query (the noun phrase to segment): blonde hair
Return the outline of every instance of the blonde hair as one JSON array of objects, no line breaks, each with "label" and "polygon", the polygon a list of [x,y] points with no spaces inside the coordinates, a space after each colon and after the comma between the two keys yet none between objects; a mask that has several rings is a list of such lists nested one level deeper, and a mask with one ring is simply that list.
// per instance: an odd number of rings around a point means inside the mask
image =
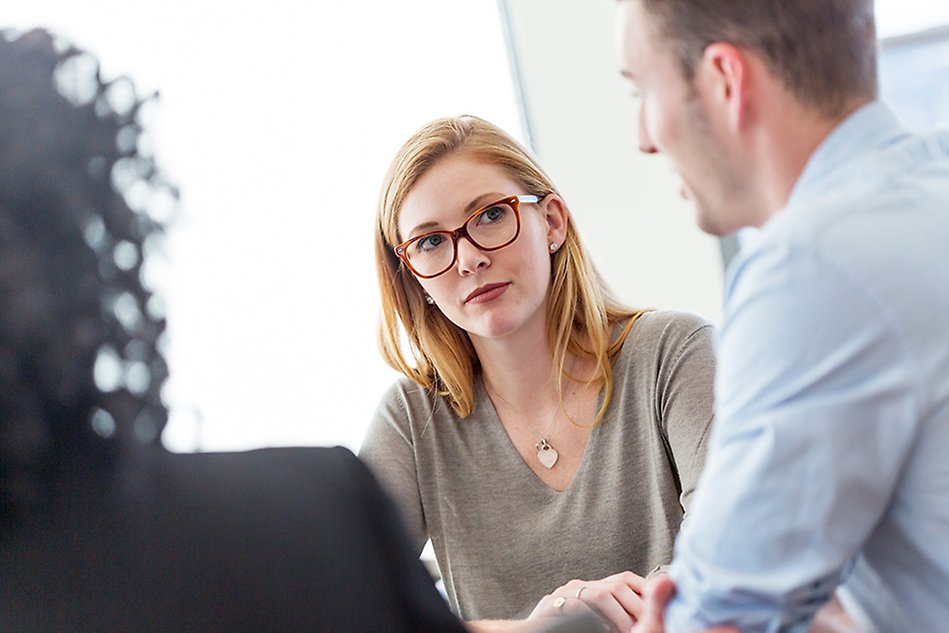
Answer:
[{"label": "blonde hair", "polygon": [[[556,192],[550,180],[529,152],[503,130],[477,117],[466,115],[435,120],[421,128],[402,146],[390,166],[384,180],[377,211],[375,252],[382,307],[380,346],[385,362],[423,387],[446,397],[459,417],[467,417],[474,407],[474,378],[479,362],[467,332],[455,325],[438,310],[428,306],[420,284],[392,250],[400,241],[397,223],[402,204],[421,176],[439,160],[459,152],[499,167],[524,187],[526,192],[541,197]],[[605,396],[592,424],[600,422],[610,401],[613,387],[611,360],[620,349],[633,323],[645,311],[628,309],[616,302],[587,256],[568,211],[566,236],[562,247],[552,256],[552,272],[547,316],[548,341],[558,373],[574,381],[580,380],[565,371],[566,352],[595,361],[595,371],[585,382],[602,382]],[[614,325],[623,320],[629,321],[614,341],[609,338]],[[415,365],[408,363],[404,351],[410,352]]]}]

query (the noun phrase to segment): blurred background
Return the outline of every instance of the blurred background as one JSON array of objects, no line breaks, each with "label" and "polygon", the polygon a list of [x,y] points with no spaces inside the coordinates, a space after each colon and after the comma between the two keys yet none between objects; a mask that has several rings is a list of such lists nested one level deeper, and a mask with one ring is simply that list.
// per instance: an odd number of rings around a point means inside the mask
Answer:
[{"label": "blurred background", "polygon": [[[595,261],[619,296],[629,304],[690,310],[719,321],[722,274],[737,240],[716,240],[697,231],[689,205],[678,198],[678,182],[664,161],[637,155],[634,105],[615,69],[611,1],[543,0],[367,0],[357,3],[319,3],[289,0],[215,2],[123,0],[33,0],[4,7],[4,28],[47,27],[100,58],[104,77],[131,76],[142,94],[161,93],[147,111],[148,140],[168,176],[181,190],[181,204],[154,207],[172,223],[163,252],[148,263],[149,280],[162,294],[169,323],[166,349],[171,375],[163,394],[172,414],[162,440],[175,451],[236,450],[263,446],[340,444],[357,449],[382,390],[397,377],[376,352],[378,305],[371,241],[378,188],[389,161],[408,134],[434,117],[470,112],[497,123],[534,149],[568,202]],[[877,0],[883,96],[911,128],[949,127],[949,5],[925,0]]]}]

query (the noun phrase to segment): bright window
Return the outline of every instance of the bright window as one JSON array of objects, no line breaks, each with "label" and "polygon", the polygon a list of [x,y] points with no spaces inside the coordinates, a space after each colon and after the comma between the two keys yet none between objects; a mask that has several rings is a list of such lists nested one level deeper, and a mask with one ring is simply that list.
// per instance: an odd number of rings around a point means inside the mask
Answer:
[{"label": "bright window", "polygon": [[892,106],[903,122],[911,128],[922,131],[940,127],[949,127],[949,4],[918,0],[876,0],[880,34],[882,38],[879,60],[882,98]]},{"label": "bright window", "polygon": [[167,400],[173,412],[163,440],[174,450],[216,450],[292,444],[340,444],[357,448],[380,395],[397,375],[382,362],[375,343],[378,306],[371,240],[378,188],[389,160],[410,133],[433,117],[463,113],[479,114],[523,138],[502,25],[495,2],[460,3],[426,0],[315,3],[286,0],[223,3],[101,0],[92,5],[68,0],[34,0],[4,7],[4,23],[19,28],[47,26],[100,57],[106,78],[127,73],[144,90],[162,92],[152,125],[156,156],[182,191],[182,205],[168,242],[168,265],[160,268],[169,321]]},{"label": "bright window", "polygon": [[884,39],[915,33],[945,25],[949,25],[949,3],[926,0],[875,0],[878,36]]}]

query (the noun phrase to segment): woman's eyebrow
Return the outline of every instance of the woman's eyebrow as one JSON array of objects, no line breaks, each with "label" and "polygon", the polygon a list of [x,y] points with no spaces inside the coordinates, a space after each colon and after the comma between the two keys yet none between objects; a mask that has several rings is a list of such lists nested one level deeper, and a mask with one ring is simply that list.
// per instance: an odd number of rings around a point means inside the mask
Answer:
[{"label": "woman's eyebrow", "polygon": [[[504,195],[497,192],[488,192],[477,196],[467,204],[464,210],[466,216],[481,206],[487,201],[504,198]],[[428,221],[417,225],[410,230],[407,234],[406,240],[419,233],[432,229],[436,229],[440,226],[438,222],[434,221]]]},{"label": "woman's eyebrow", "polygon": [[480,195],[473,199],[465,208],[466,214],[469,214],[484,204],[486,201],[491,200],[491,201],[501,199],[506,196],[497,192],[489,192]]}]

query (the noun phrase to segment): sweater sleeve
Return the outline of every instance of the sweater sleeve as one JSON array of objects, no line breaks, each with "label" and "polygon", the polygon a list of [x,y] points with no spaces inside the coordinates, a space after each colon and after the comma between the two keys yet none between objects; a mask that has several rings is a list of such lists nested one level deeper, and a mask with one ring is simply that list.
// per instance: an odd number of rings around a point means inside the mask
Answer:
[{"label": "sweater sleeve", "polygon": [[660,426],[668,445],[681,488],[680,500],[683,510],[687,511],[705,461],[707,443],[713,419],[713,398],[715,363],[714,330],[711,324],[696,316],[679,312],[677,318],[667,326],[667,343],[660,347],[662,356],[659,365],[656,393],[656,405]]},{"label": "sweater sleeve", "polygon": [[417,464],[417,455],[409,402],[406,391],[420,388],[405,380],[400,380],[383,395],[359,451],[359,457],[367,463],[386,491],[395,499],[417,554],[421,551],[428,538],[428,532],[421,497]]}]

